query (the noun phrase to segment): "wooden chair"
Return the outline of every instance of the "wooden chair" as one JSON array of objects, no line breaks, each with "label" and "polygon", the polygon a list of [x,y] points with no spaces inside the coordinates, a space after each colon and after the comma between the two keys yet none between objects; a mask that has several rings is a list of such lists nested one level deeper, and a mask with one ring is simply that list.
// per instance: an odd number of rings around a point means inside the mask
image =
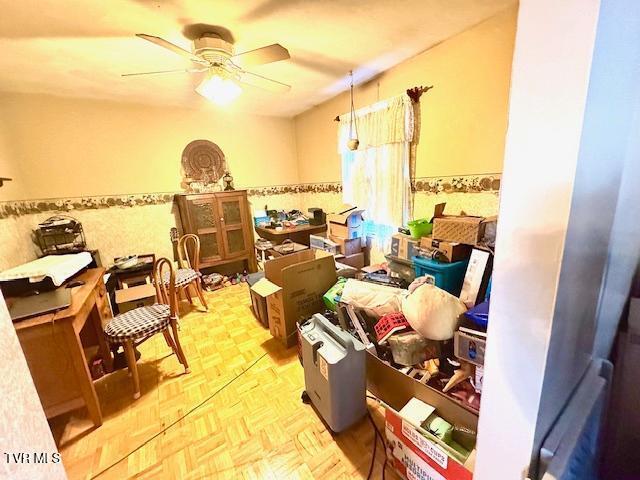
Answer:
[{"label": "wooden chair", "polygon": [[[192,305],[193,301],[190,289],[191,288],[197,296],[207,312],[208,308],[204,295],[201,282],[201,276],[199,272],[200,244],[200,240],[198,236],[194,234],[184,234],[178,241],[177,251],[179,268],[176,273],[175,285],[178,292],[184,294]],[[168,283],[168,278],[165,274],[164,283]]]},{"label": "wooden chair", "polygon": [[[178,337],[175,274],[172,263],[167,258],[160,258],[154,263],[153,276],[156,292],[157,302],[153,305],[140,307],[116,316],[105,326],[105,335],[110,343],[123,345],[129,371],[132,376],[134,388],[134,400],[140,397],[139,377],[137,367],[134,348],[153,336],[157,333],[162,332],[169,347],[170,346],[180,362],[184,367],[186,373],[190,372],[186,357],[183,351]],[[169,282],[162,281],[165,275],[169,278]]]}]

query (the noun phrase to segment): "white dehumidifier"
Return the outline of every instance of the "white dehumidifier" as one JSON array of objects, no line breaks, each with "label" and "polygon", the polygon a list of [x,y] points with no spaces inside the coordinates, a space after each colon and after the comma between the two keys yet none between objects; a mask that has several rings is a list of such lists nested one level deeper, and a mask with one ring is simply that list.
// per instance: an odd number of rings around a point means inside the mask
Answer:
[{"label": "white dehumidifier", "polygon": [[366,398],[366,369],[365,346],[348,333],[333,325],[322,314],[316,314],[299,326],[301,343],[302,359],[304,371],[306,395],[322,418],[334,433],[340,432],[346,429],[362,418],[367,413]]}]

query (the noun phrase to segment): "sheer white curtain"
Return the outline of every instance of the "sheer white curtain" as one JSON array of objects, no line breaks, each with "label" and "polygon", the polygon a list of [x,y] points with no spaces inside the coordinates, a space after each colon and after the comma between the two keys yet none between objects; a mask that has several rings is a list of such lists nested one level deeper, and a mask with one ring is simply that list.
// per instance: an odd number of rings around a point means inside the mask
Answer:
[{"label": "sheer white curtain", "polygon": [[338,136],[338,146],[342,159],[343,202],[366,209],[367,233],[372,234],[376,237],[377,248],[383,249],[388,238],[398,226],[405,224],[408,219],[411,194],[410,179],[410,157],[411,143],[414,137],[414,112],[412,103],[409,97],[403,94],[374,104],[356,111],[356,117],[358,136],[360,142],[358,150],[352,151],[347,148],[351,125],[349,113],[341,115]]}]

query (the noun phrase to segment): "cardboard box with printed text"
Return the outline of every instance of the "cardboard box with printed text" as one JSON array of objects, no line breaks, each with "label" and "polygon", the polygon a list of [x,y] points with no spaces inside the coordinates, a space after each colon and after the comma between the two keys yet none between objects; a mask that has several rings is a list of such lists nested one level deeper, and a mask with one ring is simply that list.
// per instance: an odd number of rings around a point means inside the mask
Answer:
[{"label": "cardboard box with printed text", "polygon": [[[334,256],[324,251],[309,249],[264,262],[265,281],[269,283],[269,294],[266,298],[269,328],[272,335],[277,338],[288,347],[294,345],[296,341],[296,322],[324,310],[323,296],[329,288],[335,284],[337,280]],[[263,288],[268,288],[266,283]]]}]

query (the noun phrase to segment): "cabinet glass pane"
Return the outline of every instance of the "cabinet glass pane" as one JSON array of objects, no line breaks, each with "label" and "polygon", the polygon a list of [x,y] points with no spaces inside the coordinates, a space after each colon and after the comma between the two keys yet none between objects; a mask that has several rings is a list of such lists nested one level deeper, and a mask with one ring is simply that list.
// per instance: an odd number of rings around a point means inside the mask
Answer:
[{"label": "cabinet glass pane", "polygon": [[213,203],[190,203],[189,204],[190,215],[193,220],[195,229],[215,228],[215,212]]},{"label": "cabinet glass pane", "polygon": [[230,254],[242,252],[246,250],[243,231],[241,230],[228,230],[226,232],[229,249]]},{"label": "cabinet glass pane", "polygon": [[235,224],[239,224],[242,222],[241,215],[241,207],[239,201],[226,201],[222,202],[223,216],[224,220],[227,225]]},{"label": "cabinet glass pane", "polygon": [[208,258],[215,257],[219,256],[219,248],[217,240],[217,236],[214,234],[199,234],[200,244],[200,256],[201,260]]}]

